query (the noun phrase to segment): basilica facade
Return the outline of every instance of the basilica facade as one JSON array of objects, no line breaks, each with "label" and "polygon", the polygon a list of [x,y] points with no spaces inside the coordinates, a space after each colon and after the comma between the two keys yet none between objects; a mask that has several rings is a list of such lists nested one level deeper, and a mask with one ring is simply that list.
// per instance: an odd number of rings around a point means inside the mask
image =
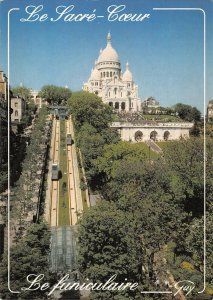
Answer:
[{"label": "basilica facade", "polygon": [[134,83],[133,76],[129,68],[129,64],[126,62],[126,70],[122,75],[121,68],[121,64],[118,55],[116,51],[112,46],[110,32],[107,37],[107,45],[104,50],[100,50],[100,54],[98,58],[95,62],[94,68],[92,69],[90,77],[87,83],[84,83],[83,88],[84,91],[87,91],[95,94],[102,98],[103,102],[113,107],[115,111],[119,111],[134,112],[141,110],[141,100],[138,95],[138,86]]}]

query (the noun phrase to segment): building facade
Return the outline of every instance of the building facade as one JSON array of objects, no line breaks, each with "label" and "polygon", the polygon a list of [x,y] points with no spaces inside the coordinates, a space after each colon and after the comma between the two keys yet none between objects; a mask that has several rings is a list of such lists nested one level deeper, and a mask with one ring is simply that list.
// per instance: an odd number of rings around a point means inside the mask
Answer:
[{"label": "building facade", "polygon": [[24,99],[19,96],[12,96],[11,99],[11,107],[13,111],[12,110],[11,118],[11,122],[20,123],[21,120],[25,112],[26,108],[26,103]]},{"label": "building facade", "polygon": [[116,51],[112,46],[110,32],[107,37],[107,45],[105,49],[100,51],[100,54],[98,58],[95,62],[94,68],[92,69],[90,77],[87,83],[84,83],[83,88],[84,91],[87,91],[95,94],[102,98],[103,102],[111,106],[117,111],[130,111],[135,112],[141,110],[141,100],[138,94],[138,86],[134,83],[133,76],[127,62],[125,71],[122,75],[120,60]]},{"label": "building facade", "polygon": [[207,120],[209,121],[213,121],[213,100],[210,100],[207,107]]},{"label": "building facade", "polygon": [[42,106],[42,99],[39,95],[39,91],[35,90],[30,89],[32,90],[30,90],[31,94],[31,99],[33,100],[35,105],[39,108],[43,107]]},{"label": "building facade", "polygon": [[7,159],[8,137],[8,101],[7,97],[8,89],[8,85],[7,78],[3,71],[0,71],[0,165],[6,163]]},{"label": "building facade", "polygon": [[156,108],[160,107],[160,103],[154,98],[152,97],[150,97],[146,99],[142,102],[142,106],[144,107],[151,108]]}]

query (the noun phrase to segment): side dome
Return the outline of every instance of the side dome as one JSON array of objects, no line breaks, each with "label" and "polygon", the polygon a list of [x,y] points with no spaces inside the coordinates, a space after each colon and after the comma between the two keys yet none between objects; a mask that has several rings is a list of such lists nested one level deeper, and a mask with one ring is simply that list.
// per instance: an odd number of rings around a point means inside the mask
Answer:
[{"label": "side dome", "polygon": [[96,81],[101,80],[101,75],[99,71],[98,72],[97,68],[94,68],[91,73],[89,81],[90,80],[98,80]]},{"label": "side dome", "polygon": [[127,61],[126,68],[126,69],[122,77],[122,80],[125,81],[133,81],[133,76],[130,70],[129,69],[129,65]]},{"label": "side dome", "polygon": [[115,62],[120,63],[118,55],[115,49],[112,47],[111,42],[111,37],[110,32],[107,37],[107,45],[105,49],[101,52],[98,59],[98,63],[102,62],[106,62],[110,61],[111,62]]}]

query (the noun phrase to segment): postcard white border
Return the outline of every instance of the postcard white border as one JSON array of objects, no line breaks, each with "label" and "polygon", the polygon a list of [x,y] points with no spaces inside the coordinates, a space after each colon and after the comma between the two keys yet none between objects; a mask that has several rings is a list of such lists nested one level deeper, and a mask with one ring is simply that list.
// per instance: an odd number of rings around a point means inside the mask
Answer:
[{"label": "postcard white border", "polygon": [[[203,293],[206,288],[206,120],[205,116],[206,98],[206,14],[204,10],[200,8],[153,8],[153,10],[158,11],[199,11],[203,12],[204,20],[204,230],[203,228],[204,236],[204,260],[203,283],[203,290],[197,293]],[[8,209],[8,290],[12,293],[20,293],[20,291],[15,291],[11,290],[10,285],[10,175],[9,177],[10,171],[10,142],[9,144],[10,138],[10,100],[10,16],[11,12],[20,10],[20,8],[13,8],[8,11],[8,27],[7,44],[8,48],[7,51],[8,83],[8,100],[7,98],[8,104],[8,203],[7,201]],[[172,291],[142,291],[141,294],[172,294]]]}]

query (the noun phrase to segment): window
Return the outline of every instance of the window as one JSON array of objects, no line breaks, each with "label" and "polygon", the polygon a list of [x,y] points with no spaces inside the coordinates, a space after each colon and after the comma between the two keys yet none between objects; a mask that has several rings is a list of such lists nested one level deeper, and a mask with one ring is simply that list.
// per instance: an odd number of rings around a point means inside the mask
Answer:
[{"label": "window", "polygon": [[125,110],[125,102],[122,102],[121,105],[121,109],[124,110]]},{"label": "window", "polygon": [[18,111],[15,111],[15,116],[18,116]]},{"label": "window", "polygon": [[143,137],[143,133],[141,131],[137,131],[135,134],[135,140],[138,142],[142,141]]},{"label": "window", "polygon": [[119,109],[119,102],[116,102],[115,105],[115,109]]},{"label": "window", "polygon": [[18,107],[18,103],[16,101],[15,103],[15,107]]}]

